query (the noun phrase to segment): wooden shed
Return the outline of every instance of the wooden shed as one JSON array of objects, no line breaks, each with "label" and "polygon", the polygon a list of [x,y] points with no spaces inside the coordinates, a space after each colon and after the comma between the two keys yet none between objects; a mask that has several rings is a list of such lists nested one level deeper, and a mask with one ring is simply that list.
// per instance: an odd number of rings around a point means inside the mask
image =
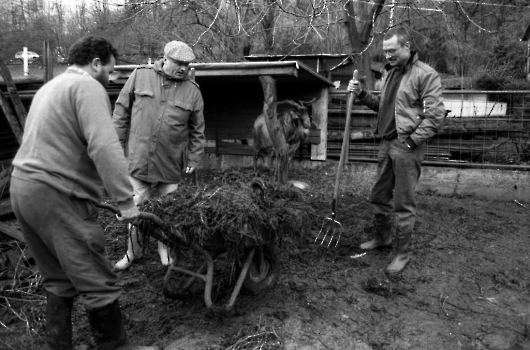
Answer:
[{"label": "wooden shed", "polygon": [[[220,155],[226,154],[240,156],[252,156],[252,128],[254,120],[263,112],[264,95],[259,76],[271,76],[276,80],[277,94],[277,100],[289,99],[307,101],[316,98],[312,106],[313,135],[310,150],[306,148],[306,153],[300,152],[302,157],[317,161],[326,160],[327,135],[327,111],[329,96],[329,88],[333,86],[332,82],[298,61],[280,61],[276,62],[205,63],[194,63],[190,65],[195,71],[195,80],[199,84],[205,103],[205,114],[207,146],[206,153]],[[109,87],[109,94],[113,102],[117,98],[120,88],[136,66],[115,66],[115,72],[111,78],[113,88]]]}]

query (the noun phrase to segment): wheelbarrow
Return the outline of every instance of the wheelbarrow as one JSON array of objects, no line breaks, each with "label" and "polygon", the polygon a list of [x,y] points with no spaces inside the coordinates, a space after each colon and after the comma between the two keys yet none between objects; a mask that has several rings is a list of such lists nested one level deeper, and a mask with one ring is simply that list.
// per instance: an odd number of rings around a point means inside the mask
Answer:
[{"label": "wheelbarrow", "polygon": [[[173,262],[168,268],[163,281],[163,292],[166,297],[173,299],[179,299],[186,295],[192,286],[198,281],[204,282],[204,300],[207,310],[217,312],[221,311],[228,312],[232,311],[238,296],[243,288],[250,293],[257,294],[273,287],[279,278],[280,270],[280,261],[278,245],[275,235],[267,232],[262,233],[262,243],[258,244],[254,239],[246,237],[241,240],[240,245],[244,249],[244,254],[235,285],[232,290],[229,300],[224,307],[216,306],[212,300],[212,290],[214,283],[214,266],[216,258],[227,251],[225,242],[220,231],[214,234],[201,244],[192,241],[175,227],[154,214],[141,211],[140,218],[144,222],[140,224],[144,233],[166,244],[174,254]],[[181,261],[183,249],[190,249],[204,258],[204,263],[195,271],[179,265]],[[170,282],[175,272],[187,277],[183,283],[179,284],[178,290],[172,290]],[[119,209],[106,203],[99,203],[98,207],[112,211],[115,215],[120,215]]]}]

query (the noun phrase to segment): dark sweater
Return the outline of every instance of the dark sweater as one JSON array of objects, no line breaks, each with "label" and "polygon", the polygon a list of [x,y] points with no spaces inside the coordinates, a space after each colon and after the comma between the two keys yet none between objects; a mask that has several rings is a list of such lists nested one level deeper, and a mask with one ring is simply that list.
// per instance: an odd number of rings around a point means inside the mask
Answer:
[{"label": "dark sweater", "polygon": [[378,122],[376,134],[378,134],[381,138],[390,140],[397,137],[397,133],[395,117],[395,103],[396,97],[403,75],[402,69],[398,68],[395,68],[389,71],[385,90],[382,99],[381,108],[379,111]]}]

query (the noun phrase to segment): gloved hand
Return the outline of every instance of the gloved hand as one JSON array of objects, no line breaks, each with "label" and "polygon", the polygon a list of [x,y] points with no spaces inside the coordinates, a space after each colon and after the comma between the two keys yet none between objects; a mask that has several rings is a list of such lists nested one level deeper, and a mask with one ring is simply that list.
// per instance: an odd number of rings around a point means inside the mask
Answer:
[{"label": "gloved hand", "polygon": [[136,205],[134,205],[130,208],[125,210],[121,210],[121,216],[117,216],[117,218],[120,222],[136,224],[138,221],[140,215],[140,211]]},{"label": "gloved hand", "polygon": [[195,171],[195,167],[186,167],[185,173],[187,174],[191,174]]},{"label": "gloved hand", "polygon": [[352,80],[354,79],[350,80],[348,85],[347,90],[353,92],[353,93],[355,96],[359,96],[362,92],[363,91],[358,80]]}]

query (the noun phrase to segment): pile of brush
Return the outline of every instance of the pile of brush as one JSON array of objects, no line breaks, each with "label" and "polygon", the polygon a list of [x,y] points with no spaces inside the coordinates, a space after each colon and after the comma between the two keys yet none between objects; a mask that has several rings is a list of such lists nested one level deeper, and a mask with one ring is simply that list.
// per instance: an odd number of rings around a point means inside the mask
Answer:
[{"label": "pile of brush", "polygon": [[142,229],[158,239],[167,242],[175,242],[175,235],[182,237],[188,242],[193,242],[204,247],[220,243],[224,247],[213,247],[236,253],[246,247],[279,242],[283,237],[298,238],[310,230],[316,218],[315,212],[310,203],[310,194],[289,184],[280,184],[269,177],[263,175],[256,177],[253,171],[244,169],[231,169],[233,170],[201,172],[201,186],[183,185],[175,192],[163,197],[155,197],[142,206],[141,211],[155,214],[169,225],[163,229],[157,228],[151,223],[145,223]]}]

